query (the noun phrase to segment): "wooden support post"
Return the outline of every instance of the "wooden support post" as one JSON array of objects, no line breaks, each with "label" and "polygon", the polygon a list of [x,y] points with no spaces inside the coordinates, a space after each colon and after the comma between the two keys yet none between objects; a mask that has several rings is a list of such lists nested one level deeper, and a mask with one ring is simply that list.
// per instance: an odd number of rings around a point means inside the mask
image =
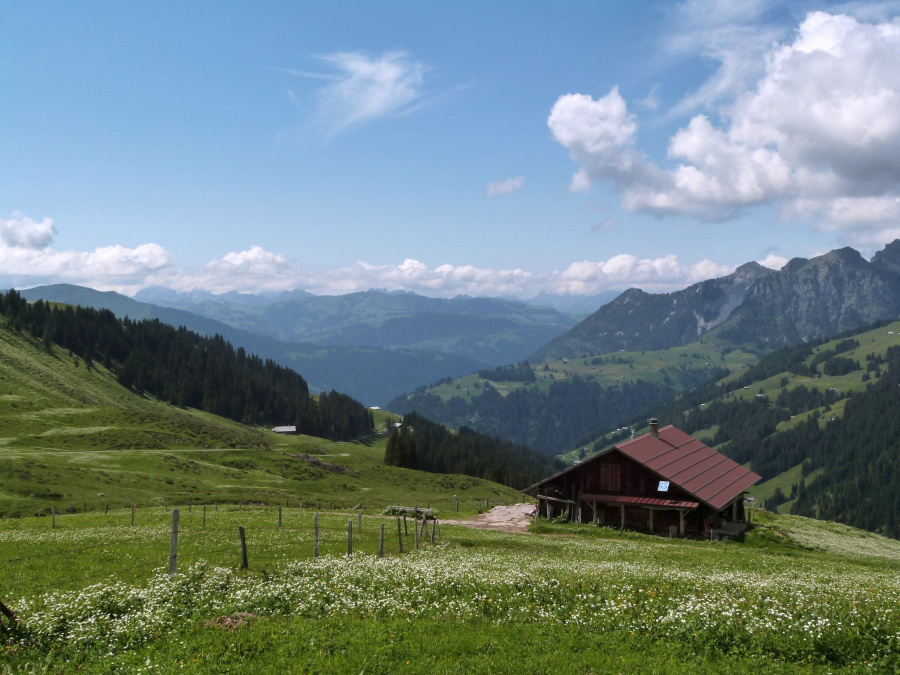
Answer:
[{"label": "wooden support post", "polygon": [[593,502],[592,505],[593,514],[592,517],[592,523],[595,525],[599,524],[598,523],[598,515],[597,502]]},{"label": "wooden support post", "polygon": [[132,505],[131,510],[131,524],[132,528],[134,526],[135,516],[135,507],[136,506]]},{"label": "wooden support post", "polygon": [[456,511],[458,514],[459,510],[459,502],[460,501],[456,500]]},{"label": "wooden support post", "polygon": [[685,510],[679,510],[679,534],[683,537],[685,534]]},{"label": "wooden support post", "polygon": [[178,525],[179,523],[179,511],[176,507],[172,512],[172,522],[170,544],[169,567],[169,576],[172,577],[175,573],[176,569],[177,557]]},{"label": "wooden support post", "polygon": [[51,506],[51,528],[55,528],[56,509],[55,504]]},{"label": "wooden support post", "polygon": [[282,508],[279,504],[278,511],[278,527],[281,528],[282,526]]},{"label": "wooden support post", "polygon": [[652,509],[649,509],[649,528],[652,533],[654,529],[654,509],[650,508]]},{"label": "wooden support post", "polygon": [[577,526],[581,526],[582,520],[581,508],[579,505],[577,508],[577,520],[576,522]]},{"label": "wooden support post", "polygon": [[362,529],[363,517],[362,511],[360,508],[358,511],[358,530],[360,533]]},{"label": "wooden support post", "polygon": [[353,551],[352,547],[353,529],[353,519],[348,519],[348,549],[347,553],[348,557],[352,557],[352,553]]},{"label": "wooden support post", "polygon": [[408,535],[408,528],[407,523],[406,514],[404,511],[403,518],[403,530],[405,535]]},{"label": "wooden support post", "polygon": [[109,508],[109,504],[107,501],[105,508],[104,514],[108,514]]},{"label": "wooden support post", "polygon": [[427,520],[423,515],[421,530],[420,534],[420,538],[427,535]]},{"label": "wooden support post", "polygon": [[549,522],[550,519],[551,521],[552,509],[552,508],[549,500],[545,501],[546,507],[546,516]]},{"label": "wooden support post", "polygon": [[[0,600],[0,613],[7,618],[10,624],[10,629],[15,630],[17,626],[17,618],[13,611]],[[0,624],[0,634],[4,633],[4,628],[1,621]]]},{"label": "wooden support post", "polygon": [[242,569],[248,569],[248,559],[246,542],[245,531],[244,526],[239,526],[239,534],[241,550],[242,562]]},{"label": "wooden support post", "polygon": [[378,555],[379,559],[384,557],[384,545],[385,527],[384,523],[381,524],[380,533],[379,553]]},{"label": "wooden support post", "polygon": [[414,530],[415,544],[415,548],[418,549],[419,547],[419,531],[418,524],[417,520],[414,520]]},{"label": "wooden support post", "polygon": [[398,540],[400,553],[403,553],[403,545],[402,538],[401,521],[399,517],[397,518]]},{"label": "wooden support post", "polygon": [[318,559],[319,555],[319,514],[320,513],[316,512],[314,518],[314,559]]},{"label": "wooden support post", "polygon": [[437,525],[437,521],[436,519],[432,522],[431,539],[431,543],[434,544],[435,542],[435,532]]},{"label": "wooden support post", "polygon": [[205,527],[206,525],[206,506],[204,503],[202,511],[202,526]]},{"label": "wooden support post", "polygon": [[624,505],[620,505],[621,522],[620,529],[624,530],[625,524],[625,507]]}]

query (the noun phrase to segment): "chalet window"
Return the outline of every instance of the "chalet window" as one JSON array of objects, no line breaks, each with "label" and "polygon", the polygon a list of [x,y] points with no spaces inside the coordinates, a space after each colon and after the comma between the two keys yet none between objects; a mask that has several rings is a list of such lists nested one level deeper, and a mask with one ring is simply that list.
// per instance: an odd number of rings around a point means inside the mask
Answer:
[{"label": "chalet window", "polygon": [[620,474],[620,466],[616,464],[603,464],[600,468],[600,489],[617,491],[621,489]]}]

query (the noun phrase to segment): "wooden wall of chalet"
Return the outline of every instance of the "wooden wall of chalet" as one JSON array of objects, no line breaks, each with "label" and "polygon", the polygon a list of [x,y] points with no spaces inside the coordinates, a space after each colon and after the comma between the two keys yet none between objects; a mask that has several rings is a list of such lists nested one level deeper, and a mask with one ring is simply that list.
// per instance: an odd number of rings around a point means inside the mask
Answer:
[{"label": "wooden wall of chalet", "polygon": [[[566,483],[564,491],[570,498],[585,494],[604,493],[677,500],[696,501],[690,494],[671,484],[667,492],[658,491],[660,479],[648,469],[614,449],[594,460],[586,463],[561,477]],[[574,486],[575,494],[571,491]]]}]

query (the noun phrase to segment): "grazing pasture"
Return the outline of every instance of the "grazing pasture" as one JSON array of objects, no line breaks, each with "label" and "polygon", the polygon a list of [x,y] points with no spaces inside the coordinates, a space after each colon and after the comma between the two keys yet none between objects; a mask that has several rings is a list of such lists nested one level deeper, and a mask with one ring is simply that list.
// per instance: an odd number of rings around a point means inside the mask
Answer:
[{"label": "grazing pasture", "polygon": [[[91,672],[497,672],[501,673],[678,672],[853,672],[861,667],[887,671],[900,665],[900,578],[900,543],[842,526],[764,513],[744,544],[664,539],[603,528],[541,525],[543,533],[507,534],[447,525],[441,528],[442,542],[380,558],[368,548],[352,555],[334,548],[315,560],[306,547],[310,512],[285,512],[281,529],[273,509],[229,509],[203,527],[193,509],[184,525],[209,547],[210,556],[188,554],[171,579],[166,572],[167,540],[164,514],[144,526],[104,524],[101,516],[73,516],[54,531],[43,518],[0,521],[0,545],[13,556],[31,555],[30,563],[2,562],[5,571],[23,565],[16,581],[0,583],[0,594],[22,617],[20,632],[3,635],[6,672],[25,672],[32,669]],[[98,579],[56,584],[49,561],[62,549],[68,554],[60,561]],[[246,524],[250,569],[241,570],[235,523]],[[364,517],[362,534],[378,533],[382,522],[396,528],[396,518]],[[341,529],[354,514],[333,514],[326,519]]]}]

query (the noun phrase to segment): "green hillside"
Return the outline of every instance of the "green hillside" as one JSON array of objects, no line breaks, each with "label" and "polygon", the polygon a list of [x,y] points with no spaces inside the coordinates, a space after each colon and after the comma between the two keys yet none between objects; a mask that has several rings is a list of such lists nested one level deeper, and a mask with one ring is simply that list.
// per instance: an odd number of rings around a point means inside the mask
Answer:
[{"label": "green hillside", "polygon": [[393,412],[406,413],[413,410],[452,428],[466,426],[553,454],[563,453],[601,431],[614,428],[646,406],[662,401],[708,380],[739,372],[758,359],[754,355],[735,349],[727,343],[713,339],[704,339],[686,345],[659,351],[617,352],[606,354],[587,354],[545,363],[521,363],[514,366],[483,370],[456,380],[446,379],[394,400],[388,406]]},{"label": "green hillside", "polygon": [[[772,509],[839,521],[898,538],[900,532],[900,322],[892,322],[825,340],[773,351],[751,367],[646,410],[627,421],[640,433],[650,416],[657,416],[662,424],[673,424],[710,444],[763,476],[764,482],[752,489],[750,494]],[[596,439],[591,449],[600,450],[616,439],[612,433]]]},{"label": "green hillside", "polygon": [[[440,502],[449,509],[458,495],[461,511],[473,511],[487,499],[496,503],[504,489],[500,485],[464,476],[442,476],[383,465],[385,439],[371,434],[355,443],[342,443],[309,436],[279,436],[262,427],[252,427],[190,408],[183,409],[123,388],[111,371],[96,361],[89,369],[83,359],[53,344],[48,350],[43,341],[0,322],[0,515],[48,513],[54,504],[59,512],[136,504],[149,505],[197,502],[312,502],[344,507],[360,504],[362,508],[380,510],[390,503]],[[374,423],[383,431],[392,417],[376,410]]]}]

